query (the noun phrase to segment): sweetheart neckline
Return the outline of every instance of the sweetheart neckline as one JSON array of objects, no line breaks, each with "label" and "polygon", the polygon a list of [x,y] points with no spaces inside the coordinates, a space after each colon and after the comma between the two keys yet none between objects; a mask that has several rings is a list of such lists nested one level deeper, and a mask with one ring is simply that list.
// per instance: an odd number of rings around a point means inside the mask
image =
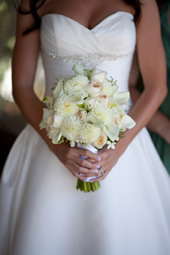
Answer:
[{"label": "sweetheart neckline", "polygon": [[126,11],[117,11],[115,12],[114,13],[107,16],[103,19],[96,25],[92,28],[91,29],[85,26],[79,22],[63,14],[53,13],[48,13],[42,16],[41,19],[44,19],[45,17],[52,16],[60,16],[65,18],[79,25],[89,31],[92,31],[102,24],[109,18],[115,16],[120,13],[129,15],[133,17],[135,16],[131,13]]}]

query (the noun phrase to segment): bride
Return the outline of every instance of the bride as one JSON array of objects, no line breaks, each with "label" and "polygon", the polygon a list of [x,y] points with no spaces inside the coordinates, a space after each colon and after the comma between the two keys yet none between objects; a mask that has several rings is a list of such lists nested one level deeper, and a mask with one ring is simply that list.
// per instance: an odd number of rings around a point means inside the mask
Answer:
[{"label": "bride", "polygon": [[[12,68],[13,92],[15,100],[29,124],[20,135],[12,148],[4,169],[0,189],[0,254],[7,255],[113,255],[170,255],[170,180],[164,168],[145,128],[144,128],[166,95],[166,73],[164,52],[161,39],[158,9],[154,0],[129,1],[117,0],[81,0],[77,1],[73,0],[21,0],[17,21],[16,34],[16,42],[13,54]],[[72,65],[77,63],[90,68],[96,67],[107,72],[108,77],[112,76],[117,82],[121,91],[127,91],[133,55],[136,47],[140,69],[145,86],[144,92],[134,106],[129,109],[129,115],[136,121],[136,125],[133,129],[126,131],[125,138],[119,140],[115,150],[103,148],[97,155],[89,151],[78,148],[71,148],[66,142],[55,146],[48,137],[45,130],[40,130],[39,125],[42,118],[42,110],[45,106],[36,96],[33,91],[33,83],[39,54],[41,50],[46,80],[46,95],[50,94],[56,78],[66,77],[72,75]],[[85,193],[75,190],[77,178],[84,180],[92,176],[96,176],[95,181],[101,181],[101,188],[95,192]]]}]

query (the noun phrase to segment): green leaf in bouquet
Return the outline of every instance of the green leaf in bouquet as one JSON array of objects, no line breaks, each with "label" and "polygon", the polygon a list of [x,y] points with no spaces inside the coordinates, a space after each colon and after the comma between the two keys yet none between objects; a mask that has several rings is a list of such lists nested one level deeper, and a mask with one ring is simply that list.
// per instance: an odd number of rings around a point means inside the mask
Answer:
[{"label": "green leaf in bouquet", "polygon": [[92,74],[93,70],[85,69],[84,70],[84,74],[91,82],[92,76]]},{"label": "green leaf in bouquet", "polygon": [[125,135],[124,131],[120,130],[119,134],[119,138],[124,138],[125,136]]},{"label": "green leaf in bouquet", "polygon": [[51,106],[49,107],[53,106],[54,101],[52,97],[46,97],[48,96],[44,97],[43,102],[49,106]]}]

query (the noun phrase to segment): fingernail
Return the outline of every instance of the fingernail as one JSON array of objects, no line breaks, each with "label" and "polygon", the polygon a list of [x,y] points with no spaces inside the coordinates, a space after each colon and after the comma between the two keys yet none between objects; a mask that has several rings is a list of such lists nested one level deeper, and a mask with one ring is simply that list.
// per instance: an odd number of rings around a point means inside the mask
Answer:
[{"label": "fingernail", "polygon": [[81,155],[79,157],[82,159],[87,159],[89,157]]},{"label": "fingernail", "polygon": [[95,168],[100,169],[102,167],[99,165]]},{"label": "fingernail", "polygon": [[91,183],[95,182],[91,179],[91,180],[88,181]]},{"label": "fingernail", "polygon": [[101,161],[101,157],[99,155],[97,159],[99,161]]},{"label": "fingernail", "polygon": [[81,173],[78,175],[84,177],[85,175]]},{"label": "fingernail", "polygon": [[98,170],[95,170],[92,172],[97,173],[98,173]]}]

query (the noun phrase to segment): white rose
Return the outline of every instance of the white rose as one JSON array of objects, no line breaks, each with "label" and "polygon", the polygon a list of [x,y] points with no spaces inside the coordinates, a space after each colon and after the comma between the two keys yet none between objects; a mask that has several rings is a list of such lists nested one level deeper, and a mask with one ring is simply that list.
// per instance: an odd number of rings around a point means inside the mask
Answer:
[{"label": "white rose", "polygon": [[98,96],[97,101],[100,103],[104,103],[105,104],[110,108],[112,104],[112,102],[111,97],[108,96],[104,94],[102,94]]},{"label": "white rose", "polygon": [[98,81],[102,83],[105,81],[107,73],[103,71],[101,71],[97,69],[93,69],[92,73],[91,74],[91,80],[94,81]]},{"label": "white rose", "polygon": [[98,96],[100,94],[101,94],[103,87],[102,83],[98,81],[94,81],[90,83],[85,87],[87,88],[85,88],[89,95],[93,97]]},{"label": "white rose", "polygon": [[99,136],[97,140],[93,143],[93,146],[99,149],[101,149],[107,142],[107,138],[106,134],[102,131],[101,131]]}]

